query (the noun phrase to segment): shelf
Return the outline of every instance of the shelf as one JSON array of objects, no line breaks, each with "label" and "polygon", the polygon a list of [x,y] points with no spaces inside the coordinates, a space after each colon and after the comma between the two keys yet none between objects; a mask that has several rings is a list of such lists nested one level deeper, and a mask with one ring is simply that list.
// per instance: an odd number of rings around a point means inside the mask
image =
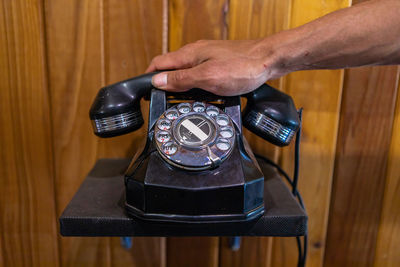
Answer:
[{"label": "shelf", "polygon": [[60,231],[63,236],[303,236],[307,230],[307,216],[293,196],[290,191],[274,168],[260,161],[260,165],[265,177],[264,188],[264,196],[265,212],[263,216],[251,222],[195,223],[175,223],[147,222],[127,216],[124,209],[124,179],[123,174],[130,162],[128,159],[99,159],[86,178],[73,198],[67,206],[60,218]]}]

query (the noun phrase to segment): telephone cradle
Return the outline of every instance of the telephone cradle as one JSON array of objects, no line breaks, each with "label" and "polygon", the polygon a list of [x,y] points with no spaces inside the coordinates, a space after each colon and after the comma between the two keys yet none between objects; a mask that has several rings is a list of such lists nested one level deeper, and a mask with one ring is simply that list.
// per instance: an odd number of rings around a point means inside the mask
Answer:
[{"label": "telephone cradle", "polygon": [[[268,203],[275,203],[275,208],[279,206],[273,199],[265,200],[266,181],[272,181],[270,177],[264,177],[265,173],[277,177],[276,172],[265,171],[265,166],[260,166],[243,134],[243,126],[264,139],[278,146],[287,146],[300,128],[300,118],[291,97],[265,84],[242,97],[248,98],[246,106],[241,112],[241,96],[221,97],[196,88],[184,93],[170,93],[154,88],[151,83],[152,76],[157,73],[149,73],[101,88],[90,109],[90,117],[95,134],[101,137],[112,137],[135,131],[144,124],[140,107],[140,101],[143,97],[150,101],[147,133],[145,137],[143,150],[138,152],[126,168],[123,177],[124,195],[120,200],[130,221],[134,221],[151,229],[151,225],[185,225],[193,227],[193,232],[188,228],[180,228],[189,235],[207,235],[207,231],[195,232],[202,225],[238,225],[236,233],[242,233],[246,236],[246,231],[239,227],[240,223],[253,225],[267,217]],[[60,219],[62,232],[66,235],[86,235],[81,231],[74,229],[71,214],[75,211],[71,207],[78,204],[78,198],[87,200],[88,196],[78,192]],[[296,236],[305,234],[307,217],[288,191],[280,196],[291,196],[283,204],[297,205],[293,217],[298,219],[294,223],[298,229],[292,233],[276,235]],[[183,235],[178,232],[160,231],[166,235]],[[288,213],[278,211],[275,219],[282,215],[290,217]],[[138,235],[157,235],[157,230],[153,229],[151,233],[143,233]],[[88,235],[103,235],[97,231],[90,234],[90,230],[87,226]],[[104,235],[111,235],[113,230],[107,229]],[[116,229],[115,235],[125,235],[121,231]],[[279,190],[286,186],[280,182]],[[275,235],[269,231],[268,235]]]}]

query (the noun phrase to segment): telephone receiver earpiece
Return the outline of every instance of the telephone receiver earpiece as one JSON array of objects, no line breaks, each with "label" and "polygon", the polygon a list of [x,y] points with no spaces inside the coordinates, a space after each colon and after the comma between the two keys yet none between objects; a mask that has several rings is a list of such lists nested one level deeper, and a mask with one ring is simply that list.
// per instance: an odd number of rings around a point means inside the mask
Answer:
[{"label": "telephone receiver earpiece", "polygon": [[288,95],[266,84],[264,84],[248,94],[244,95],[247,99],[247,103],[242,116],[244,126],[255,134],[272,143],[279,146],[285,146],[289,144],[298,130],[300,125],[299,116],[292,98]]},{"label": "telephone receiver earpiece", "polygon": [[160,72],[153,72],[138,76],[101,88],[96,97],[90,109],[90,117],[95,134],[100,137],[111,137],[120,135],[134,131],[140,128],[144,123],[140,107],[140,102],[141,98],[150,92],[153,87],[151,81],[153,76]]},{"label": "telephone receiver earpiece", "polygon": [[[142,97],[150,93],[151,89],[154,88],[151,82],[153,76],[160,72],[152,72],[135,77],[101,88],[96,97],[90,109],[90,117],[95,134],[101,137],[111,137],[120,135],[134,131],[140,128],[144,123],[140,107],[140,101]],[[282,92],[265,84],[248,94],[244,95],[247,99],[247,104],[242,116],[244,126],[254,133],[268,141],[279,146],[283,146],[288,145],[299,128],[300,123],[296,108],[291,97]]]}]

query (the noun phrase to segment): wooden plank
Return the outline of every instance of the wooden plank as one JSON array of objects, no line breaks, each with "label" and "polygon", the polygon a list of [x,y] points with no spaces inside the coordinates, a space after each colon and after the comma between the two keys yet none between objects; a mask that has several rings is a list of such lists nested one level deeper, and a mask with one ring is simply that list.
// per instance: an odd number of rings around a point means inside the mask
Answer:
[{"label": "wooden plank", "polygon": [[135,237],[132,240],[132,248],[128,249],[122,248],[120,238],[113,237],[111,240],[111,266],[136,266],[140,267],[151,266],[157,266],[161,267],[166,266],[166,238]]},{"label": "wooden plank", "polygon": [[[46,31],[48,54],[49,81],[52,107],[52,120],[54,143],[57,202],[57,214],[61,213],[76,191],[87,173],[93,165],[98,155],[98,138],[93,135],[88,115],[88,111],[92,102],[104,79],[102,64],[101,11],[101,0],[77,0],[73,1],[62,0],[58,1],[45,1]],[[109,238],[64,238],[60,237],[60,249],[62,265],[108,266],[110,262]]]},{"label": "wooden plank", "polygon": [[[151,60],[155,56],[162,53],[162,13],[163,11],[162,0],[155,0],[149,1],[145,0],[135,1],[112,1],[106,0],[104,3],[103,33],[104,31],[104,52],[105,84],[110,84],[143,73]],[[121,247],[120,238],[115,237],[111,239],[111,266],[165,266],[165,242],[165,238],[133,238],[133,248],[128,250]],[[147,131],[146,123],[148,116],[148,102],[142,101],[142,113],[145,120],[145,125],[139,130],[133,133],[119,137],[99,140],[99,154],[109,157],[132,157],[137,150]]]},{"label": "wooden plank", "polygon": [[195,267],[202,267],[207,266],[214,267],[218,266],[218,256],[219,238],[190,237],[175,237],[171,238],[167,238],[167,266],[176,267],[184,267],[188,266]]},{"label": "wooden plank", "polygon": [[7,266],[58,266],[59,260],[58,252],[53,160],[49,94],[46,78],[46,63],[44,45],[43,7],[41,1],[32,0],[22,1],[0,1],[0,45],[1,49],[0,64],[0,153],[0,245],[0,264]]},{"label": "wooden plank", "polygon": [[[247,39],[255,39],[262,38],[283,30],[288,27],[291,0],[284,1],[280,0],[266,1],[259,0],[247,1],[231,0],[229,4],[228,39],[234,40]],[[272,247],[272,238],[260,237],[243,237],[239,251],[232,251],[229,246],[228,238],[223,238],[220,245],[220,266],[270,266]],[[279,150],[273,145],[244,128],[244,134],[254,152],[266,156],[275,160],[279,157]],[[279,89],[283,89],[281,79],[272,81],[268,81],[269,84]]]},{"label": "wooden plank", "polygon": [[[290,8],[291,0],[282,1],[282,0],[263,1],[261,0],[245,1],[234,0],[229,2],[228,39],[232,40],[255,39],[262,38],[273,34],[283,30],[287,29],[290,15]],[[244,128],[244,134],[255,153],[261,154],[277,160],[278,155],[278,151],[275,146],[267,142]],[[268,81],[268,84],[283,91],[282,79],[278,79],[276,80]],[[243,106],[245,106],[245,102],[243,102]]]},{"label": "wooden plank", "polygon": [[[223,0],[169,0],[169,50],[173,51],[188,43],[201,39],[226,39],[226,8],[227,3]],[[168,238],[167,243],[167,266],[191,266],[196,263],[199,266],[216,266],[218,263],[219,238],[215,237],[208,238],[203,237],[199,238]]]},{"label": "wooden plank", "polygon": [[209,0],[205,1],[199,0],[169,0],[169,48],[171,52],[178,49],[183,45],[202,39],[226,39],[226,21],[227,3],[223,0]]},{"label": "wooden plank", "polygon": [[282,1],[274,0],[267,1],[259,0],[242,1],[238,0],[231,0],[229,5],[228,38],[231,40],[256,39],[263,38],[286,29],[289,21],[291,0],[286,0]]},{"label": "wooden plank", "polygon": [[[104,14],[103,25],[104,38],[104,52],[105,84],[110,84],[143,73],[154,56],[162,53],[162,0],[156,0],[148,1],[144,0],[138,1],[127,1],[117,2],[106,0],[104,3]],[[147,131],[147,127],[143,126],[140,130],[123,136],[104,139],[99,139],[99,154],[109,157],[123,157],[132,156],[136,151],[137,146],[142,140]],[[146,125],[148,117],[148,102],[142,101],[141,105],[143,117]]]},{"label": "wooden plank", "polygon": [[365,266],[371,266],[373,262],[385,183],[385,176],[397,90],[397,65],[387,67],[375,67],[352,69],[346,71],[342,104],[340,127],[338,140],[329,224],[326,247],[325,262],[326,266],[337,266],[338,264],[348,266],[360,265]]},{"label": "wooden plank", "polygon": [[238,251],[232,251],[230,247],[228,238],[221,239],[220,252],[220,266],[240,267],[243,266],[271,266],[271,259],[272,245],[273,239],[269,237],[242,237],[240,248]]},{"label": "wooden plank", "polygon": [[[3,244],[4,240],[2,237],[0,240],[0,266],[6,266],[6,264],[5,259],[3,255],[5,250],[3,248]],[[1,223],[0,226],[0,231],[4,232],[3,231],[2,228],[3,228]],[[1,208],[0,210],[0,214],[3,214],[3,212]]]},{"label": "wooden plank", "polygon": [[[299,189],[303,196],[309,217],[309,248],[307,261],[309,266],[321,266],[323,262],[324,248],[327,226],[331,185],[334,163],[342,84],[343,71],[337,70],[325,70],[321,71],[305,71],[293,73],[286,77],[285,91],[294,98],[297,107],[304,107],[303,120],[303,133],[301,151]],[[347,0],[325,1],[308,0],[310,1],[293,1],[292,7],[290,27],[296,27],[338,9],[349,6],[351,1]],[[297,251],[295,239],[281,238],[274,239],[272,266],[295,266],[297,261]],[[283,149],[282,166],[292,174],[293,158],[293,143],[290,149]]]},{"label": "wooden plank", "polygon": [[374,262],[374,266],[400,266],[400,208],[400,133],[400,85],[397,91],[397,104],[393,126],[390,149],[388,159],[388,165],[386,175],[386,182],[383,201],[383,205],[377,240],[375,256]]}]

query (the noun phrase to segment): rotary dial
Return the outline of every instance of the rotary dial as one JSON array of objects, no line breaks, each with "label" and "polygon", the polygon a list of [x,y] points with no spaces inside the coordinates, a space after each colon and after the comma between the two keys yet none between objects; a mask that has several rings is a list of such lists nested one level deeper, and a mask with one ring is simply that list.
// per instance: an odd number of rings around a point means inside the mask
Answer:
[{"label": "rotary dial", "polygon": [[157,148],[161,156],[169,163],[180,168],[192,170],[202,170],[217,166],[228,157],[233,149],[235,140],[235,133],[234,126],[230,118],[221,110],[215,106],[200,102],[193,103],[182,103],[172,107],[164,112],[164,113],[158,120],[154,131]]}]

